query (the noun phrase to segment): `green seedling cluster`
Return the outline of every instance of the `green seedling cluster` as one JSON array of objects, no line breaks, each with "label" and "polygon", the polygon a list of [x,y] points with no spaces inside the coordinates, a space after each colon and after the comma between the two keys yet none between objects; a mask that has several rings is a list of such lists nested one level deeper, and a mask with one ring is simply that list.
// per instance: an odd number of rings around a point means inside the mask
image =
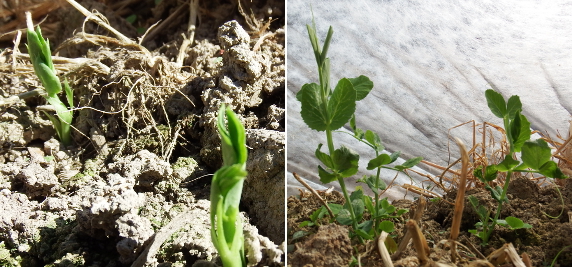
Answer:
[{"label": "green seedling cluster", "polygon": [[[551,160],[552,152],[546,141],[541,139],[531,140],[530,123],[522,113],[522,106],[519,96],[513,95],[506,102],[501,94],[489,88],[485,93],[488,106],[494,115],[502,119],[509,148],[503,161],[497,164],[489,165],[485,168],[481,166],[474,169],[474,176],[484,183],[485,187],[491,194],[492,198],[496,200],[498,204],[494,217],[490,218],[490,211],[480,205],[476,197],[469,197],[470,202],[475,209],[480,218],[480,222],[476,224],[476,229],[469,231],[482,239],[483,246],[487,244],[494,229],[497,224],[511,229],[530,228],[531,226],[514,217],[508,217],[503,220],[499,218],[504,203],[508,203],[507,192],[511,177],[514,172],[521,172],[538,173],[547,177],[560,179],[567,178],[558,167],[556,162]],[[506,177],[503,187],[497,186],[493,187],[489,184],[496,179],[499,172],[506,172]],[[520,153],[521,161],[517,160],[516,153]]]},{"label": "green seedling cluster", "polygon": [[[245,129],[234,112],[223,104],[219,111],[218,120],[217,124],[221,138],[221,147],[223,158],[223,165],[214,175],[212,180],[210,202],[211,200],[211,238],[214,245],[218,251],[224,267],[237,267],[246,266],[244,251],[244,238],[243,234],[242,223],[239,217],[239,205],[244,181],[247,175],[246,166],[247,154]],[[225,123],[225,117],[227,118],[228,124]]]},{"label": "green seedling cluster", "polygon": [[[49,104],[53,106],[56,111],[57,116],[46,113],[53,125],[61,142],[66,146],[72,145],[71,130],[71,126],[73,114],[68,108],[60,99],[58,95],[62,90],[62,84],[59,79],[52,61],[50,48],[48,39],[43,39],[39,25],[34,32],[34,28],[28,20],[27,41],[28,52],[36,74],[40,80],[46,91],[45,98]],[[69,107],[73,107],[73,93],[66,80],[63,85],[63,89],[65,90],[66,98]]]},{"label": "green seedling cluster", "polygon": [[[364,131],[356,127],[354,114],[357,102],[365,98],[373,88],[373,83],[367,76],[360,76],[356,78],[341,78],[333,90],[330,86],[330,63],[327,53],[333,33],[332,27],[330,27],[323,47],[320,46],[316,33],[315,22],[311,26],[307,24],[307,28],[317,64],[320,84],[312,83],[303,85],[296,97],[301,103],[301,115],[305,123],[313,130],[326,132],[327,142],[327,152],[321,152],[323,144],[319,144],[314,154],[324,166],[318,166],[318,174],[322,183],[338,182],[341,188],[346,202],[343,207],[337,207],[336,220],[342,225],[352,225],[354,231],[353,235],[358,237],[361,242],[365,239],[372,239],[383,231],[393,229],[393,225],[383,222],[382,219],[394,216],[394,211],[399,216],[405,212],[392,210],[386,199],[381,200],[379,195],[387,187],[380,178],[380,168],[387,168],[402,171],[417,164],[422,158],[412,159],[401,165],[389,168],[385,166],[394,162],[399,156],[399,151],[390,155],[381,154],[384,148],[378,135],[370,130]],[[360,188],[349,196],[344,179],[357,174],[358,170],[359,155],[350,148],[343,145],[336,149],[333,140],[332,133],[349,122],[352,128],[356,139],[367,144],[375,150],[377,156],[368,163],[368,170],[377,170],[377,175],[365,176],[359,181],[367,184],[369,188],[374,191],[375,197],[365,196]],[[370,220],[362,222],[364,211],[370,212]],[[323,211],[316,213],[316,217],[323,216]],[[336,209],[335,205],[332,210]]]},{"label": "green seedling cluster", "polygon": [[[389,203],[386,197],[378,201],[379,205],[376,209],[374,198],[365,194],[361,188],[357,186],[357,190],[351,193],[349,203],[353,203],[353,207],[355,212],[358,223],[358,228],[354,233],[365,239],[373,239],[376,235],[382,231],[390,233],[394,231],[394,223],[386,219],[400,218],[405,213],[409,211],[406,209],[398,209]],[[353,221],[350,214],[348,205],[342,205],[334,203],[328,203],[329,208],[333,213],[335,217],[325,221],[330,224],[335,219],[340,225],[352,225]],[[310,227],[319,224],[325,220],[325,216],[329,211],[323,206],[310,214],[310,220],[302,222],[298,227]],[[292,241],[308,234],[308,232],[301,231],[293,234]],[[371,215],[369,220],[363,220],[367,211]]]}]

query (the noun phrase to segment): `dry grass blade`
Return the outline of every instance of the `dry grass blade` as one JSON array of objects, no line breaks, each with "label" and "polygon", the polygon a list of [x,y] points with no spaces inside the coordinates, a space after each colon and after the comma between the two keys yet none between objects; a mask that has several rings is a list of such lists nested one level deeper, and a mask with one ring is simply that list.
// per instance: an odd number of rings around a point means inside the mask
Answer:
[{"label": "dry grass blade", "polygon": [[451,258],[453,262],[456,262],[457,255],[456,246],[456,240],[459,234],[462,215],[464,208],[464,202],[466,186],[468,167],[469,169],[469,158],[467,150],[465,146],[459,138],[454,139],[459,147],[461,153],[462,163],[461,176],[459,181],[457,194],[451,229],[450,241],[451,245]]},{"label": "dry grass blade", "polygon": [[408,184],[405,184],[401,186],[401,187],[408,191],[421,195],[428,198],[436,198],[441,196],[439,195],[426,189],[425,189]]},{"label": "dry grass blade", "polygon": [[85,8],[74,0],[65,0],[74,7],[84,15],[88,20],[92,20],[109,31],[111,32],[118,37],[118,39],[125,43],[129,44],[136,45],[136,43],[112,27],[106,22],[101,19]]},{"label": "dry grass blade", "polygon": [[[473,133],[473,145],[470,150],[465,148],[467,156],[466,164],[462,166],[467,166],[465,182],[463,186],[466,190],[476,187],[483,187],[482,182],[477,179],[473,174],[473,170],[481,166],[485,172],[487,164],[497,164],[503,160],[508,149],[508,144],[504,134],[504,130],[502,127],[486,122],[477,125],[474,121],[469,121],[453,127],[449,129],[449,137],[451,130],[467,124],[472,123]],[[460,158],[445,166],[441,166],[437,164],[426,161],[421,162],[442,172],[439,176],[431,177],[426,174],[417,174],[427,177],[428,180],[444,191],[451,190],[455,188],[460,188],[460,182],[461,172],[457,170],[453,170],[452,167],[464,159]],[[429,196],[429,192],[408,185],[403,187],[407,190],[425,196]],[[500,174],[496,181],[502,187],[504,180],[504,174]],[[482,141],[477,143],[477,131],[482,137]],[[499,135],[503,137],[498,142]],[[469,158],[472,154],[472,160]]]}]

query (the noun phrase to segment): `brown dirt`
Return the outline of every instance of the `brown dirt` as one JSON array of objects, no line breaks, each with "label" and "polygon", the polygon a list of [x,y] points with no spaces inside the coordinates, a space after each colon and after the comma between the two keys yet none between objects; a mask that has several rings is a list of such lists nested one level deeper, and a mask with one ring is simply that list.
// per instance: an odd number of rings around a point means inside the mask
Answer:
[{"label": "brown dirt", "polygon": [[[486,256],[506,243],[512,243],[519,254],[526,252],[532,260],[533,266],[548,266],[562,249],[572,244],[572,226],[569,213],[572,207],[572,183],[567,183],[560,189],[564,198],[564,208],[554,186],[538,186],[536,182],[524,177],[514,177],[510,183],[508,194],[510,203],[504,205],[500,218],[514,216],[534,226],[530,229],[520,229],[513,231],[497,226],[487,247],[480,246],[481,240],[468,232],[479,219],[467,199],[466,200],[458,241],[466,247],[457,247],[462,260],[456,266],[468,266],[471,261],[473,265],[480,258],[474,249]],[[288,266],[327,266],[318,255],[311,254],[325,253],[332,258],[343,258],[344,267],[350,263],[352,255],[357,258],[357,253],[350,253],[354,248],[358,249],[362,266],[383,266],[381,258],[373,242],[369,241],[366,245],[357,244],[356,240],[340,242],[340,237],[335,236],[329,241],[330,234],[323,231],[325,227],[329,228],[329,215],[319,222],[323,225],[300,228],[299,223],[308,220],[311,213],[321,206],[316,197],[306,191],[297,196],[291,196],[288,200]],[[449,238],[453,207],[444,200],[454,203],[457,191],[453,190],[445,195],[442,201],[429,202],[421,223],[421,227],[431,249],[430,259],[444,263],[450,263],[450,250],[439,243]],[[392,205],[411,209],[399,220],[394,220],[396,231],[392,233],[397,243],[402,239],[405,221],[415,209],[416,203],[408,200],[395,200]],[[494,212],[496,208],[495,202],[488,191],[479,188],[468,190],[466,195],[473,195]],[[399,260],[394,261],[394,266],[419,266],[419,261],[411,244]],[[564,250],[557,259],[555,266],[572,266],[572,253],[568,250]],[[340,193],[332,192],[327,197],[323,191],[319,193],[330,202],[344,204]],[[341,246],[324,252],[316,248],[316,239],[323,243],[322,247],[330,247],[335,244]],[[301,230],[311,234],[292,241],[293,234]],[[555,219],[545,215],[557,216],[563,210],[563,215]],[[349,228],[343,227],[345,234]]]},{"label": "brown dirt", "polygon": [[[192,220],[187,218],[177,224],[180,230],[165,240],[163,246],[147,259],[148,266],[175,264],[191,266],[197,260],[217,261],[217,254],[210,243],[208,218],[209,176],[221,166],[220,143],[215,122],[219,105],[224,102],[231,106],[245,124],[249,149],[248,178],[245,183],[241,207],[247,218],[256,228],[248,230],[251,264],[283,265],[284,218],[285,70],[285,2],[279,0],[241,1],[242,11],[235,0],[199,1],[197,23],[193,43],[184,52],[181,66],[176,63],[184,34],[188,37],[189,11],[188,1],[165,0],[159,1],[79,1],[87,10],[100,12],[116,30],[137,42],[144,37],[141,46],[126,43],[93,22],[85,22],[85,17],[65,1],[7,1],[8,9],[0,9],[0,193],[0,255],[9,254],[8,259],[0,258],[0,265],[45,266],[128,266],[147,248],[158,242],[158,236],[179,214],[193,213]],[[25,54],[25,32],[17,48],[13,42],[17,29],[25,29],[24,10],[32,10],[35,23],[41,22],[43,36],[49,39],[59,75],[66,78],[74,90],[73,146],[65,148],[54,138],[55,132],[44,112],[46,103],[42,97],[26,93],[41,87]],[[158,25],[144,36],[145,31],[160,20]]]}]

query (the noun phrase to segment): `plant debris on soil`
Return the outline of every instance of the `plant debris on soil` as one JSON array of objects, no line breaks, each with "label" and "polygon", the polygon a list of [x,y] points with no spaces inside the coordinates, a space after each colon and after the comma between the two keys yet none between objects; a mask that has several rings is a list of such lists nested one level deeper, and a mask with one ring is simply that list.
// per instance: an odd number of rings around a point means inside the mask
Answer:
[{"label": "plant debris on soil", "polygon": [[[0,10],[0,266],[182,266],[220,264],[210,238],[209,197],[210,175],[222,165],[219,136],[216,127],[216,114],[221,103],[225,103],[238,114],[246,129],[249,154],[247,165],[248,177],[245,183],[241,203],[245,225],[245,247],[249,266],[284,266],[284,227],[285,63],[285,2],[277,0],[254,1],[184,1],[168,0],[146,1],[77,1],[93,15],[88,18],[65,1],[9,1]],[[42,86],[35,74],[26,51],[24,11],[32,11],[34,24],[39,23],[45,38],[49,39],[55,66],[61,79],[67,79],[74,92],[73,145],[66,148],[61,144],[45,112],[53,112],[42,97]],[[95,16],[121,34],[111,33],[95,21]]]}]

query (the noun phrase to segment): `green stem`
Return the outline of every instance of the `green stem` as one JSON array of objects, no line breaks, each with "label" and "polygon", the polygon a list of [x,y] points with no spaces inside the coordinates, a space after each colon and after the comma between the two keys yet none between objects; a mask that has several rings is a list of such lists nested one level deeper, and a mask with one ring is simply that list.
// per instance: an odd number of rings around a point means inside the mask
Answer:
[{"label": "green stem", "polygon": [[[377,237],[378,233],[379,235],[378,230],[379,220],[377,219],[379,214],[378,215],[379,209],[379,195],[377,191],[378,188],[379,190],[379,184],[380,174],[381,168],[379,167],[377,169],[376,178],[375,182],[376,184],[375,186],[376,190],[374,190],[375,202],[374,218],[377,218],[375,219],[374,220],[374,231]],[[376,159],[379,155],[379,153],[376,149]]]},{"label": "green stem", "polygon": [[[352,224],[353,228],[357,231],[358,228],[357,223],[357,219],[351,201],[347,192],[347,191],[343,177],[337,178],[343,193],[345,199],[348,204],[348,209],[349,209],[352,220]],[[332,135],[332,131],[330,129],[326,129],[327,140],[329,149],[330,155],[333,155],[334,151],[334,147]],[[361,243],[363,243],[363,239],[358,234],[358,237]]]},{"label": "green stem", "polygon": [[505,200],[508,188],[512,173],[512,171],[507,171],[507,174],[500,199],[495,216],[488,230],[483,243],[487,243],[489,238],[493,231],[497,223],[498,218],[499,219],[503,204],[504,200]]},{"label": "green stem", "polygon": [[[349,209],[351,217],[352,217],[352,225],[355,231],[356,229],[356,232],[358,228],[357,224],[357,221],[353,207],[348,194],[347,191],[343,178],[338,178],[338,181],[342,189],[343,194]],[[363,243],[363,239],[358,234],[358,237],[360,241],[360,243]]]},{"label": "green stem", "polygon": [[328,129],[327,128],[326,132],[328,147],[330,155],[333,155],[335,149],[334,146],[333,142],[332,131]]},{"label": "green stem", "polygon": [[512,156],[514,152],[514,144],[513,146],[514,141],[512,137],[511,128],[508,126],[510,126],[510,122],[508,117],[506,114],[504,118],[503,117],[503,122],[506,133],[505,134],[509,143],[509,154]]}]

